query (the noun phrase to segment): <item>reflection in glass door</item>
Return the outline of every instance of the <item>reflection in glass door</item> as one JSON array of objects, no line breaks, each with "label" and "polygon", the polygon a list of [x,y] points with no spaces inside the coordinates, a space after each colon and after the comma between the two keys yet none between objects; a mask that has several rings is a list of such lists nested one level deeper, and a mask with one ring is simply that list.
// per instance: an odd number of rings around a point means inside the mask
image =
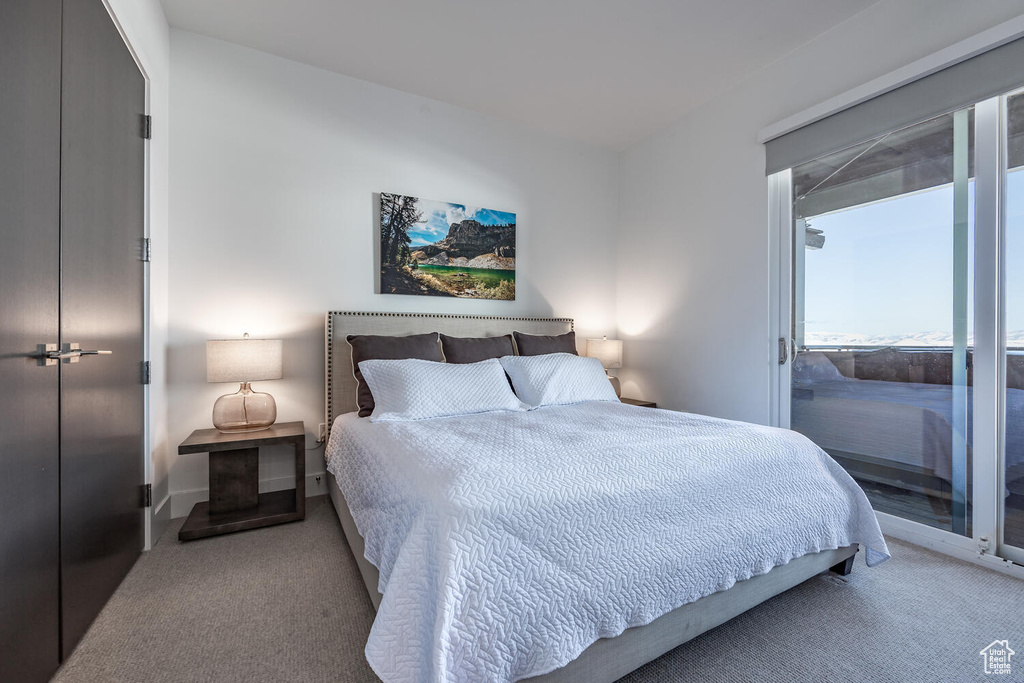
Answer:
[{"label": "reflection in glass door", "polygon": [[1024,562],[1024,507],[1024,270],[1020,266],[1024,261],[1024,92],[1008,96],[1006,108],[1006,130],[1007,168],[1005,180],[1005,222],[1006,230],[1005,263],[1005,323],[1006,335],[1005,454],[1003,464],[1003,491],[996,497],[1002,501],[1002,534],[1003,554],[1019,562]]},{"label": "reflection in glass door", "polygon": [[973,107],[899,130],[792,169],[794,243],[793,262],[793,337],[796,354],[791,367],[790,425],[830,453],[863,487],[876,510],[963,535],[971,535],[971,467],[973,247]]}]

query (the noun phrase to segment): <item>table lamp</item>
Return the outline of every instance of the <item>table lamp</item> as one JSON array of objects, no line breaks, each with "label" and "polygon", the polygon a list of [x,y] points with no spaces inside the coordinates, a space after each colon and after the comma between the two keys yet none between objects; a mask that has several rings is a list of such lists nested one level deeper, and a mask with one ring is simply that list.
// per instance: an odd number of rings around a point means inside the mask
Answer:
[{"label": "table lamp", "polygon": [[[621,340],[610,340],[605,336],[601,339],[586,339],[586,356],[599,359],[606,371],[606,376],[608,369],[622,368],[622,357],[623,345]],[[620,383],[617,377],[607,375],[615,390],[616,395],[621,397]]]},{"label": "table lamp", "polygon": [[270,394],[252,391],[250,381],[282,379],[282,340],[250,339],[246,333],[243,339],[211,340],[206,341],[207,382],[240,382],[240,388],[236,393],[223,395],[217,399],[213,408],[213,425],[221,432],[229,433],[257,431],[269,428],[276,420],[277,413],[275,400]]}]

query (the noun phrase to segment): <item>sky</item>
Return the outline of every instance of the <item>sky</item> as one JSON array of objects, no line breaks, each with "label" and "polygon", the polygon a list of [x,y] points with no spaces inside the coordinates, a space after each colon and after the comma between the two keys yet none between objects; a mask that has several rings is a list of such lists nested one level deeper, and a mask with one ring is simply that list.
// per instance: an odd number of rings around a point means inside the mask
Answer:
[{"label": "sky", "polygon": [[[807,344],[844,342],[851,344],[892,343],[950,346],[952,338],[953,255],[952,250],[952,185],[809,219],[812,228],[824,231],[826,240],[822,250],[806,250],[805,340]],[[1024,345],[1024,263],[1024,173],[1019,170],[1007,176],[1007,214],[1006,293],[1008,337]],[[969,253],[973,255],[973,181],[970,188]],[[973,267],[969,267],[969,321],[973,315]]]},{"label": "sky", "polygon": [[484,225],[492,225],[516,223],[516,215],[512,213],[438,201],[420,199],[417,206],[423,217],[422,221],[414,225],[409,231],[412,247],[421,246],[439,241],[447,235],[450,225],[468,219],[473,219]]}]

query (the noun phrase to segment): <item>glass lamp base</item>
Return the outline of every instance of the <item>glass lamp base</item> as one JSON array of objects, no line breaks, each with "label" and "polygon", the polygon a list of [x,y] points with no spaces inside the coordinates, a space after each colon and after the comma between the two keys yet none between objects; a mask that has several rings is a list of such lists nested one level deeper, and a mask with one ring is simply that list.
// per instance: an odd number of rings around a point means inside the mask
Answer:
[{"label": "glass lamp base", "polygon": [[213,410],[213,424],[216,429],[225,433],[249,432],[267,429],[276,421],[277,413],[275,399],[268,393],[254,392],[248,382],[243,382],[238,392],[221,396],[216,401]]}]

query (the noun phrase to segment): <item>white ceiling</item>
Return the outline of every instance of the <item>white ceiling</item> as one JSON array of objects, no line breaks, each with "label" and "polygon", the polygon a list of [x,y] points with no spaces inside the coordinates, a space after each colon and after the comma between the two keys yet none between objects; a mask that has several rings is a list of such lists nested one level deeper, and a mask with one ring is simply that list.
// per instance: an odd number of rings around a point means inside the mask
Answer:
[{"label": "white ceiling", "polygon": [[368,81],[515,121],[554,134],[619,149],[662,127],[776,59],[876,2],[865,0],[161,0],[169,23],[174,27],[206,35]]}]

